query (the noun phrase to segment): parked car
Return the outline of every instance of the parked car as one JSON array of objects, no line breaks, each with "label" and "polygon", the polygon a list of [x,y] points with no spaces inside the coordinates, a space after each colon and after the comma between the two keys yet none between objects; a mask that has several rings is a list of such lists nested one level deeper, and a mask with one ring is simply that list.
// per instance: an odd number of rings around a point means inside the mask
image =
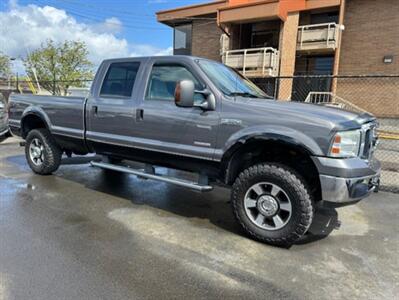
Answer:
[{"label": "parked car", "polygon": [[8,124],[8,120],[7,105],[5,97],[0,93],[0,142],[1,142],[5,139],[10,136],[10,134]]},{"label": "parked car", "polygon": [[[103,155],[105,159],[101,162],[92,162],[93,166],[134,174],[142,178],[158,180],[205,192],[217,184],[232,188],[231,203],[236,218],[246,232],[255,239],[277,245],[290,245],[302,237],[310,228],[315,211],[324,204],[340,206],[354,203],[366,197],[379,186],[380,164],[373,156],[376,143],[376,119],[368,114],[360,115],[339,109],[271,99],[251,82],[225,65],[210,60],[185,56],[108,59],[100,65],[88,98],[47,96],[11,95],[10,106],[10,125],[12,132],[26,140],[25,153],[28,164],[35,173],[43,175],[51,174],[59,168],[63,152],[79,154],[96,153]],[[198,173],[198,183],[157,174],[154,165]],[[127,167],[122,160],[131,160],[145,163],[145,171]]]}]

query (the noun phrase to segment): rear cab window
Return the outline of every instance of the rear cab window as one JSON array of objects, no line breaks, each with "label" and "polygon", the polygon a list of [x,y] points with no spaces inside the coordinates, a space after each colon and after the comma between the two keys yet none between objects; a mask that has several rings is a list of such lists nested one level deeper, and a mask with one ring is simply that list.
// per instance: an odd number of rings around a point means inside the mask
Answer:
[{"label": "rear cab window", "polygon": [[104,78],[101,88],[100,93],[100,97],[107,97],[130,98],[132,95],[133,89],[140,66],[140,62],[118,62],[114,63],[111,63]]},{"label": "rear cab window", "polygon": [[[145,96],[145,100],[156,100],[173,102],[176,86],[179,81],[185,80],[189,80],[193,81],[195,86],[195,90],[199,91],[204,89],[204,87],[196,77],[192,73],[188,68],[182,65],[177,64],[173,63],[164,63],[160,64],[154,64],[151,71],[148,82]],[[196,93],[194,100],[196,102],[201,102],[205,100],[204,96],[200,93]]]}]

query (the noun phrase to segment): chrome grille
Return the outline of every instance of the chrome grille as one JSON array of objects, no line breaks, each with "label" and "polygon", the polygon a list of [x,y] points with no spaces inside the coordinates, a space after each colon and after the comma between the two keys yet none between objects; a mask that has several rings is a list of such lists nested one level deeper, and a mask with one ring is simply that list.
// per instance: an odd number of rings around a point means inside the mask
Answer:
[{"label": "chrome grille", "polygon": [[362,130],[361,142],[360,151],[360,156],[361,158],[369,161],[371,160],[376,147],[378,138],[376,132],[377,124],[374,122],[373,122],[362,125]]}]

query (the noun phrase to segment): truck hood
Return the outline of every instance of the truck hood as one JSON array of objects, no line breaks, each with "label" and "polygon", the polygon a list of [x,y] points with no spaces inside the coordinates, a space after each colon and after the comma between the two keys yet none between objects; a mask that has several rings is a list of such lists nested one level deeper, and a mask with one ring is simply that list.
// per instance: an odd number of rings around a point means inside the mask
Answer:
[{"label": "truck hood", "polygon": [[295,115],[297,119],[310,120],[321,123],[328,123],[329,127],[338,129],[339,130],[343,129],[358,128],[363,124],[375,120],[374,116],[368,113],[364,113],[360,114],[342,109],[307,103],[280,100],[260,99],[237,97],[236,102],[241,103],[256,110],[258,112],[263,112],[269,114],[274,114],[279,115],[282,117]]}]

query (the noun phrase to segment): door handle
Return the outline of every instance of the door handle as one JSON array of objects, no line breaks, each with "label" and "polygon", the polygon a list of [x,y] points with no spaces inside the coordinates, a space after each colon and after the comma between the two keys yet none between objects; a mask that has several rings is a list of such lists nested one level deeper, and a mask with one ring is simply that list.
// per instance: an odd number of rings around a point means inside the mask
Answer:
[{"label": "door handle", "polygon": [[92,107],[94,115],[97,115],[98,113],[98,106],[94,106]]},{"label": "door handle", "polygon": [[144,109],[137,109],[136,112],[136,120],[139,121],[143,120],[144,116]]}]

